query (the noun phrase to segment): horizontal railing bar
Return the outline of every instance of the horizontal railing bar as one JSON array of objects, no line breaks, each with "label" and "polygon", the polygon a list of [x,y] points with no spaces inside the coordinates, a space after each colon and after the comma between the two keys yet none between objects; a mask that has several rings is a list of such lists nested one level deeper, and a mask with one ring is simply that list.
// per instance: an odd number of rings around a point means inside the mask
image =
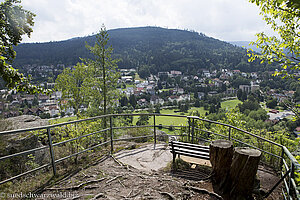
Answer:
[{"label": "horizontal railing bar", "polygon": [[157,128],[162,127],[162,128],[166,127],[167,128],[171,127],[178,128],[187,127],[189,126],[184,126],[178,125],[174,126],[176,125],[165,125],[159,126],[161,125],[156,125]]},{"label": "horizontal railing bar", "polygon": [[61,145],[62,144],[73,141],[79,139],[93,135],[99,133],[104,132],[109,130],[109,128],[108,128],[106,129],[105,129],[95,132],[80,136],[76,138],[74,138],[60,142],[56,143],[53,144],[53,146]]},{"label": "horizontal railing bar", "polygon": [[5,180],[0,182],[0,186],[1,185],[5,183],[16,179],[26,175],[42,169],[46,167],[51,166],[50,162],[49,164],[46,164],[36,168],[23,173],[18,175]]},{"label": "horizontal railing bar", "polygon": [[252,136],[260,139],[275,145],[281,147],[283,146],[279,144],[270,140],[264,138],[257,135],[253,134],[249,132],[236,127],[231,125],[219,122],[216,122],[211,120],[200,118],[196,116],[187,116],[187,118],[189,118],[198,119],[198,120],[207,122],[220,125],[232,128],[236,130],[240,131]]},{"label": "horizontal railing bar", "polygon": [[72,157],[80,154],[93,149],[99,147],[103,145],[112,142],[110,141],[106,141],[108,142],[104,142],[100,144],[96,145],[84,150],[70,155],[59,159],[54,161],[56,162],[54,163],[58,163],[64,160],[68,159]]},{"label": "horizontal railing bar", "polygon": [[127,138],[117,139],[113,139],[113,141],[118,141],[129,140],[138,139],[142,138],[153,137],[153,134],[150,135],[142,136]]},{"label": "horizontal railing bar", "polygon": [[281,157],[274,154],[266,151],[264,150],[249,144],[243,142],[237,139],[233,138],[231,138],[231,139],[243,144],[248,146],[259,150],[263,152],[278,158],[281,159]]},{"label": "horizontal railing bar", "polygon": [[165,136],[187,136],[185,135],[173,134],[168,134]]},{"label": "horizontal railing bar", "polygon": [[[153,127],[155,126],[153,125],[144,125],[140,126],[129,126],[117,127],[113,127],[113,129],[120,129],[135,128],[142,128],[149,127]],[[161,126],[157,125],[154,127],[158,128],[160,127],[165,128],[173,127],[175,128],[179,127],[181,128],[184,127],[188,127],[186,126],[171,126],[173,125],[169,126]],[[178,128],[177,130],[179,130]]]},{"label": "horizontal railing bar", "polygon": [[126,116],[144,116],[142,115],[150,116],[154,116],[152,115],[159,116],[163,116],[176,117],[180,117],[185,118],[188,116],[180,115],[163,114],[153,113],[139,113],[135,114],[131,113],[129,114],[111,114],[98,116],[84,119],[76,120],[68,122],[61,123],[50,125],[42,126],[31,128],[21,129],[6,131],[0,132],[0,135],[14,134],[16,133],[32,131],[40,130],[50,128],[67,125],[71,124],[78,123],[91,120],[90,121],[99,119],[111,117]]},{"label": "horizontal railing bar", "polygon": [[90,120],[94,120],[109,117],[128,116],[140,116],[144,115],[153,116],[153,115],[158,116],[180,117],[184,117],[198,119],[198,120],[207,122],[220,125],[226,126],[237,130],[248,134],[252,136],[260,139],[278,146],[282,147],[282,145],[276,143],[269,140],[256,135],[249,132],[228,124],[217,122],[211,120],[205,119],[200,118],[196,116],[173,115],[168,114],[148,113],[141,113],[137,114],[113,114],[98,116],[90,118],[72,121],[71,122],[67,122],[51,125],[39,127],[25,129],[21,129],[9,131],[0,132],[0,136],[1,135],[16,133],[30,131],[45,129],[60,126],[76,123],[82,122]]},{"label": "horizontal railing bar", "polygon": [[196,139],[205,141],[206,142],[211,142],[211,141],[200,137],[196,137]]},{"label": "horizontal railing bar", "polygon": [[213,134],[219,136],[228,138],[229,137],[221,134],[220,134],[209,131],[197,128],[194,129],[201,131],[211,134]]},{"label": "horizontal railing bar", "polygon": [[118,127],[113,127],[113,129],[119,129],[132,128],[140,128],[153,127],[153,125],[144,125],[140,126],[132,126]]},{"label": "horizontal railing bar", "polygon": [[33,152],[41,150],[48,148],[50,147],[48,146],[43,146],[38,148],[37,148],[24,151],[9,155],[1,157],[0,156],[0,161],[5,159],[17,156],[19,156]]},{"label": "horizontal railing bar", "polygon": [[[231,139],[234,140],[238,142],[251,147],[262,151],[268,154],[276,157],[280,159],[281,159],[281,157],[271,153],[263,150],[259,148],[249,144],[243,142],[237,139],[233,138]],[[220,134],[205,130],[197,128],[194,128],[197,130],[212,134],[213,134],[224,137],[228,138],[227,137],[229,136],[225,136],[221,134]]]}]

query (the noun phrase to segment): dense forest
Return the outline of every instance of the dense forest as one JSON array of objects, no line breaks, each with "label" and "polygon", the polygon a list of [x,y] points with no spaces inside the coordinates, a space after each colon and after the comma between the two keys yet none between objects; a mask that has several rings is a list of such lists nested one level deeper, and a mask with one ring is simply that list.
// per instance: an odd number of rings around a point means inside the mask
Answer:
[{"label": "dense forest", "polygon": [[[250,63],[247,62],[248,58],[246,54],[246,50],[242,48],[207,36],[197,32],[184,30],[168,29],[156,27],[142,27],[140,28],[126,28],[109,30],[110,43],[114,49],[114,58],[119,58],[120,62],[118,64],[119,68],[136,68],[141,67],[150,73],[155,74],[159,71],[179,70],[184,72],[188,72],[191,74],[196,73],[201,69],[218,69],[223,68],[234,69],[238,69],[245,72],[270,70],[270,66],[258,64],[260,62]],[[95,41],[95,35],[91,36],[70,39],[65,41],[41,43],[33,43],[21,44],[15,47],[17,53],[17,57],[13,63],[14,67],[22,69],[22,66],[29,65],[52,65],[63,64],[67,66],[74,65],[82,58],[89,58],[91,56],[85,47],[86,43],[92,45]]]}]

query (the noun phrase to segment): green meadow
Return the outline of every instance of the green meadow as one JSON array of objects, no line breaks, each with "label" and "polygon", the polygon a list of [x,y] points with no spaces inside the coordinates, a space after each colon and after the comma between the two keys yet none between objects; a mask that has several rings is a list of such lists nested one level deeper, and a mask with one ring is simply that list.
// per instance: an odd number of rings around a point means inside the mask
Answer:
[{"label": "green meadow", "polygon": [[[184,124],[188,123],[186,118],[179,117],[161,116],[157,116],[155,120],[157,125],[161,124],[164,125],[170,126],[171,125],[175,126]],[[159,112],[162,114],[177,115],[189,115],[187,114],[193,112],[197,112],[201,115],[204,116],[207,111],[202,107],[198,108],[199,107],[193,107],[189,109],[187,113],[184,113],[178,112],[178,109],[163,109]],[[241,101],[240,101],[236,99],[232,100],[229,100],[221,102],[221,107],[224,109],[229,110],[235,108]],[[67,117],[50,120],[50,124],[57,123],[61,123],[76,120],[76,116],[72,116],[74,117]],[[149,122],[150,126],[154,124],[154,120],[153,117],[150,117]],[[136,124],[137,121],[139,117],[135,116],[132,124]],[[139,113],[148,113],[145,111],[143,111]]]}]

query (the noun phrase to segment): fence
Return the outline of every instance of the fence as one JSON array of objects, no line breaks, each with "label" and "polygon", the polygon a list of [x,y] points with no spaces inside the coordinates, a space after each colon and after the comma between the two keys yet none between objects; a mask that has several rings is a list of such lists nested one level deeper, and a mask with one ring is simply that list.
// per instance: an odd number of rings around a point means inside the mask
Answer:
[{"label": "fence", "polygon": [[[262,154],[261,162],[271,166],[279,171],[283,183],[282,194],[285,199],[300,199],[299,192],[296,185],[295,178],[300,169],[300,165],[294,157],[286,147],[282,145],[231,125],[200,118],[193,116],[173,115],[150,113],[152,114],[115,114],[99,116],[91,118],[40,127],[0,132],[0,136],[16,134],[21,134],[25,132],[39,132],[40,135],[46,137],[47,145],[0,157],[0,163],[6,160],[21,156],[25,156],[40,151],[48,149],[50,156],[49,162],[30,170],[18,174],[0,181],[0,185],[14,180],[40,170],[51,167],[55,176],[57,164],[63,161],[100,147],[110,145],[110,153],[114,153],[114,142],[145,138],[152,138],[156,146],[157,139],[156,128],[167,128],[174,131],[177,134],[169,134],[171,135],[178,136],[183,140],[194,143],[202,142],[207,143],[215,139],[224,138],[232,141],[235,146],[248,146],[260,150]],[[76,141],[87,139],[87,144],[93,143],[91,146],[87,145],[82,149],[64,156],[58,159],[55,158],[55,148],[64,145],[78,142]],[[119,122],[129,117],[144,116],[152,117],[152,125],[128,126],[115,126]],[[79,123],[88,123],[90,128],[83,130],[84,134],[74,135],[74,137],[57,142],[53,142],[53,138],[52,133],[62,131],[61,127],[65,127],[64,130],[68,136],[74,134],[77,130]],[[132,128],[150,128],[154,131],[149,134],[143,135],[139,135],[132,137],[121,137],[119,132],[122,130],[134,129]],[[157,125],[157,117],[176,118],[184,118],[186,122],[180,126],[173,126],[169,124],[161,124]],[[54,140],[61,136],[55,135]],[[104,123],[107,127],[102,127]],[[101,133],[103,137],[98,137]]]}]

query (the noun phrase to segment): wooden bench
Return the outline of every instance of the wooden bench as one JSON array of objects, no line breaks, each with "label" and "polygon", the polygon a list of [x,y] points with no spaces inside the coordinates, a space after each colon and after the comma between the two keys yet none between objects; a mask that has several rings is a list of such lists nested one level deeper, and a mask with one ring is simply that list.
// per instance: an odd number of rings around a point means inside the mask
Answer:
[{"label": "wooden bench", "polygon": [[209,146],[205,146],[196,144],[187,143],[175,141],[171,141],[170,144],[171,148],[171,152],[173,155],[173,164],[175,164],[176,155],[182,155],[197,158],[208,160],[210,160],[209,155]]}]

